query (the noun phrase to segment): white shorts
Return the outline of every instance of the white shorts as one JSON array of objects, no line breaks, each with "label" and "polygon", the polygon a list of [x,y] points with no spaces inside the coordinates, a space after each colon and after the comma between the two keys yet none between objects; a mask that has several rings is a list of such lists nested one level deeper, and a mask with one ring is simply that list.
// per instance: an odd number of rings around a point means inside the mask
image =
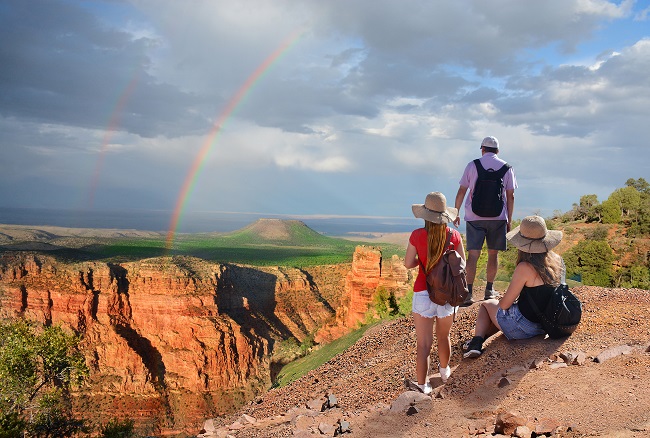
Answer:
[{"label": "white shorts", "polygon": [[453,315],[454,311],[458,309],[449,304],[441,305],[436,304],[429,299],[428,291],[421,291],[415,292],[414,290],[412,304],[412,312],[427,318],[433,318],[435,317],[442,318]]}]

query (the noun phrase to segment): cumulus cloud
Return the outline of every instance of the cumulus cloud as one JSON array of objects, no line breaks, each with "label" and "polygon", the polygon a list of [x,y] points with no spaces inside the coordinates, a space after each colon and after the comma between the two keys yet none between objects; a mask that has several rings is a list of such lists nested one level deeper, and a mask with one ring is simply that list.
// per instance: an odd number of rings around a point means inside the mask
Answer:
[{"label": "cumulus cloud", "polygon": [[[495,135],[504,143],[503,158],[515,164],[522,194],[516,202],[549,211],[570,207],[589,186],[602,196],[628,179],[644,176],[649,153],[643,142],[650,134],[644,118],[650,108],[650,39],[646,27],[648,9],[634,1],[578,0],[459,2],[419,0],[370,0],[311,2],[292,0],[198,1],[152,0],[91,2],[52,0],[8,0],[0,10],[0,147],[5,157],[0,165],[0,185],[16,188],[0,190],[0,204],[40,205],[48,203],[74,207],[95,184],[97,204],[171,208],[202,148],[208,147],[189,206],[202,209],[260,211],[260,207],[327,214],[360,214],[356,190],[368,196],[363,215],[408,215],[409,200],[436,188],[453,197],[464,165],[478,155],[477,142],[486,135]],[[307,205],[314,192],[328,199],[328,212]],[[547,187],[564,187],[563,193],[548,197],[537,188],[542,180]],[[51,187],[41,195],[38,185]]]}]

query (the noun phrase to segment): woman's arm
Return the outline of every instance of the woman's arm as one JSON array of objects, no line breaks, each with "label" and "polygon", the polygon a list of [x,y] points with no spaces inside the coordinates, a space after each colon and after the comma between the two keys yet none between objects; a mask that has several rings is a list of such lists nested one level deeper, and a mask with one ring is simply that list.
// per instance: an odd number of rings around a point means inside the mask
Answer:
[{"label": "woman's arm", "polygon": [[415,247],[409,242],[406,251],[404,263],[405,267],[410,269],[419,266],[419,261],[417,257],[417,252]]},{"label": "woman's arm", "polygon": [[456,250],[459,254],[463,260],[466,260],[462,239],[460,239],[460,241]]},{"label": "woman's arm", "polygon": [[529,280],[534,280],[537,274],[532,266],[526,262],[521,262],[516,267],[513,273],[511,281],[503,297],[499,301],[499,307],[504,310],[506,310],[511,307],[514,302],[516,301],[524,287]]}]

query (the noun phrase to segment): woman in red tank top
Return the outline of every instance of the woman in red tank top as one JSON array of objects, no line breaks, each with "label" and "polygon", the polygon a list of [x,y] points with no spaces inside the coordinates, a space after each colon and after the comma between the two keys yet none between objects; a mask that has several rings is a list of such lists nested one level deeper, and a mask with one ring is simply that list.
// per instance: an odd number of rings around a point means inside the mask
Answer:
[{"label": "woman in red tank top", "polygon": [[416,357],[416,367],[417,383],[407,379],[405,383],[409,388],[430,394],[432,390],[428,377],[433,336],[434,322],[438,344],[439,370],[441,380],[445,384],[451,373],[449,362],[451,353],[450,332],[453,321],[452,316],[456,308],[448,304],[440,305],[433,303],[429,298],[426,282],[426,275],[442,256],[447,238],[447,233],[451,232],[450,244],[465,260],[465,255],[461,237],[457,230],[448,228],[447,224],[454,221],[459,210],[447,206],[445,196],[437,191],[427,194],[424,204],[413,204],[412,210],[415,217],[424,219],[426,225],[411,232],[404,262],[406,268],[425,267],[424,271],[420,268],[414,284],[413,302],[412,311],[417,338]]}]

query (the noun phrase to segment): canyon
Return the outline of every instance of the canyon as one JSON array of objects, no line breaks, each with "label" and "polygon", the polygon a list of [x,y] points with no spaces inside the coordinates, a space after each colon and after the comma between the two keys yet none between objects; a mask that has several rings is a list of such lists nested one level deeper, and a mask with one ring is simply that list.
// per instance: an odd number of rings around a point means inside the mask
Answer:
[{"label": "canyon", "polygon": [[206,418],[226,414],[263,393],[272,385],[273,372],[280,366],[276,353],[283,341],[293,338],[300,342],[312,336],[316,343],[326,343],[354,329],[363,320],[377,290],[381,288],[398,297],[404,296],[412,285],[413,275],[396,255],[384,258],[379,247],[357,245],[352,263],[302,268],[280,267],[257,267],[235,264],[219,264],[188,256],[166,256],[126,262],[66,261],[43,252],[25,251],[7,251],[0,258],[0,318],[21,317],[48,325],[60,325],[79,335],[90,374],[84,386],[74,396],[75,412],[97,424],[112,418],[133,418],[140,430],[154,433],[196,430]]}]

